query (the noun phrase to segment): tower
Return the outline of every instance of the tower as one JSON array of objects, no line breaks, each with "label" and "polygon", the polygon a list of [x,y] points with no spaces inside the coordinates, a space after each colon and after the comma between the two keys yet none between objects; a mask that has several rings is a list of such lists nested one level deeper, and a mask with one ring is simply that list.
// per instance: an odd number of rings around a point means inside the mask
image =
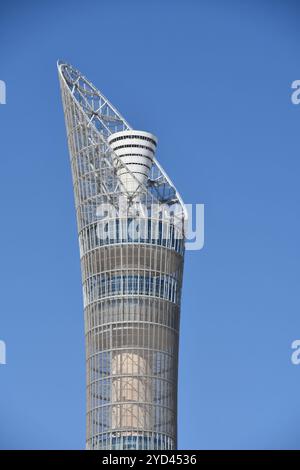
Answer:
[{"label": "tower", "polygon": [[59,61],[58,68],[66,125],[72,172],[78,230],[83,290],[86,346],[87,420],[87,449],[177,449],[177,389],[180,306],[184,253],[184,229],[186,217],[185,207],[176,189],[156,159],[157,138],[149,132],[133,130],[111,103],[78,71],[68,64]]}]

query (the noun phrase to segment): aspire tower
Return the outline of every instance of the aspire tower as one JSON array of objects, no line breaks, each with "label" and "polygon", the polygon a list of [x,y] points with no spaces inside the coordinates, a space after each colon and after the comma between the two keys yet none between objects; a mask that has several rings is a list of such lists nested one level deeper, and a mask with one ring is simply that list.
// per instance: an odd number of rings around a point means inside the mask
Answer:
[{"label": "aspire tower", "polygon": [[107,99],[78,71],[68,64],[59,61],[58,66],[71,163],[79,239],[83,291],[86,347],[87,421],[86,449],[177,449],[177,391],[180,306],[184,253],[184,230],[187,212],[175,187],[156,159],[157,138],[151,133],[133,129]]}]

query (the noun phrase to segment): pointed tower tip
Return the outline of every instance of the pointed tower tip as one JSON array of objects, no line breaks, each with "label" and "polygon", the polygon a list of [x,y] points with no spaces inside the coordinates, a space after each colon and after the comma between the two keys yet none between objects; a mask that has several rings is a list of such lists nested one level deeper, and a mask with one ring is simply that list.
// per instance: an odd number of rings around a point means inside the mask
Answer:
[{"label": "pointed tower tip", "polygon": [[56,64],[57,64],[57,68],[60,68],[60,66],[65,64],[66,66],[67,62],[66,61],[59,59],[57,59]]}]

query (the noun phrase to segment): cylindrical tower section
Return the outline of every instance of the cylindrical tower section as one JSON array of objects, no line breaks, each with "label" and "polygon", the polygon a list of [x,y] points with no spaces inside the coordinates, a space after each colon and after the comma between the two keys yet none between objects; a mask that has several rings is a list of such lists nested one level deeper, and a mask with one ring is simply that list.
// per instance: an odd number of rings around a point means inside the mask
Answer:
[{"label": "cylindrical tower section", "polygon": [[[93,249],[82,256],[82,269],[85,305],[87,357],[88,410],[87,447],[93,449],[175,449],[177,444],[177,379],[180,299],[182,278],[183,258],[182,245],[176,245],[174,240],[166,243],[166,239],[155,240],[149,234],[147,242],[110,243]],[[150,232],[157,233],[155,220],[150,219]]]}]

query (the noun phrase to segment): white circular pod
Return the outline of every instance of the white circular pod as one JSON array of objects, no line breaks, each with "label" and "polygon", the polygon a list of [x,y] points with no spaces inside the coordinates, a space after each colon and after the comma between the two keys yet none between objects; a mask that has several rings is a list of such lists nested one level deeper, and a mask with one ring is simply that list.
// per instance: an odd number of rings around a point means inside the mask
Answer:
[{"label": "white circular pod", "polygon": [[[135,193],[140,184],[146,184],[148,179],[156,149],[157,143],[157,138],[151,133],[143,131],[132,130],[128,130],[115,133],[109,136],[108,141],[109,145],[121,162],[125,164],[127,168],[118,165],[118,159],[114,157],[114,163],[117,170],[117,175],[127,192],[131,194]],[[134,176],[134,177],[129,173],[131,172]]]}]

